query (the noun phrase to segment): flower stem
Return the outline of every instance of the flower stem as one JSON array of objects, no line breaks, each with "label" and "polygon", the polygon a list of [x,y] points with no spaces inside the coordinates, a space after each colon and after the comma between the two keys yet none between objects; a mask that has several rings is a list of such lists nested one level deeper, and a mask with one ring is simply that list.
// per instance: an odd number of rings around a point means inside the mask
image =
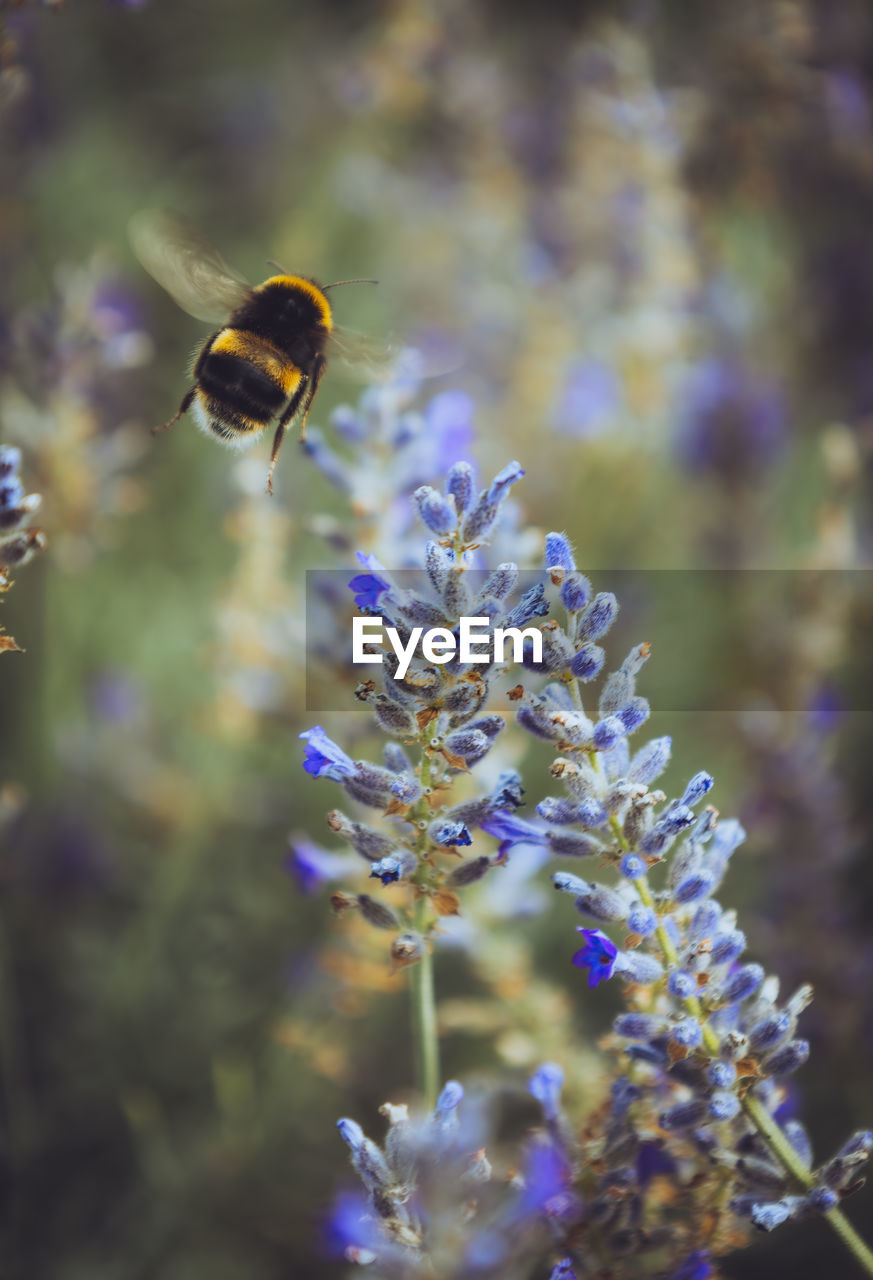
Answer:
[{"label": "flower stem", "polygon": [[[412,994],[418,1058],[419,1083],[425,1106],[429,1111],[435,1107],[439,1084],[439,1056],[433,963],[433,956],[426,943],[422,956],[412,969]],[[427,898],[423,897],[416,903],[415,915],[418,931],[424,935],[427,922]]]},{"label": "flower stem", "polygon": [[410,816],[421,825],[417,845],[419,869],[415,878],[418,883],[420,896],[416,899],[413,915],[413,928],[422,937],[424,945],[422,955],[411,971],[414,1033],[416,1042],[419,1085],[425,1106],[429,1111],[435,1107],[438,1093],[440,1073],[433,957],[428,941],[430,900],[423,887],[427,869],[426,856],[429,844],[426,832],[426,824],[429,811],[427,796],[431,786],[431,761],[427,745],[428,732],[425,728],[420,739],[421,751],[419,777],[424,793]]}]

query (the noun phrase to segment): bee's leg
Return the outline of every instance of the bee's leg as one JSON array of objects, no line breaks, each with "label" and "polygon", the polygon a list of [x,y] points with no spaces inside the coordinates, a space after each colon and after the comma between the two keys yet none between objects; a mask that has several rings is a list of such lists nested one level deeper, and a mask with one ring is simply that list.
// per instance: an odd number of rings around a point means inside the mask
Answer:
[{"label": "bee's leg", "polygon": [[308,414],[316,395],[327,364],[326,358],[322,355],[318,355],[313,362],[312,372],[309,377],[300,420],[300,440],[305,439],[307,418]]},{"label": "bee's leg", "polygon": [[266,491],[272,495],[272,478],[278,453],[288,425],[299,412],[300,416],[300,440],[305,438],[306,419],[316,394],[327,363],[325,356],[319,355],[314,360],[311,374],[302,379],[278,422],[273,443]]},{"label": "bee's leg", "polygon": [[272,479],[279,451],[288,425],[298,412],[305,398],[309,400],[308,393],[309,379],[303,378],[289,401],[278,422],[274,436],[267,482],[267,493],[272,494],[273,490]]},{"label": "bee's leg", "polygon": [[175,415],[165,424],[152,428],[152,434],[155,435],[170,428],[187,412],[193,402],[197,388],[197,382],[204,364],[214,342],[220,331],[216,330],[208,339],[200,351],[192,371],[192,375],[195,383],[185,395]]},{"label": "bee's leg", "polygon": [[193,402],[196,391],[196,387],[192,386],[183,398],[175,415],[167,422],[161,425],[151,428],[151,433],[155,435],[168,429],[174,425],[188,410]]}]

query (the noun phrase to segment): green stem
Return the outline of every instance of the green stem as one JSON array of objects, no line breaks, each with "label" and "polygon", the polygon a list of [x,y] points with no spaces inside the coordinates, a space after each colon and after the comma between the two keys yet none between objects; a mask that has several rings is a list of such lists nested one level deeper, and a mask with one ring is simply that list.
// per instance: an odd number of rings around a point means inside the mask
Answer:
[{"label": "green stem", "polygon": [[[439,1088],[439,1054],[433,962],[432,954],[426,942],[421,959],[412,968],[412,998],[417,1041],[419,1084],[426,1109],[431,1110],[435,1107]],[[427,921],[427,898],[421,897],[416,904],[415,919],[417,929],[424,937]]]},{"label": "green stem", "polygon": [[422,956],[411,969],[413,1017],[420,1091],[427,1109],[432,1110],[435,1106],[439,1089],[440,1071],[433,956],[428,941],[430,922],[430,899],[424,890],[427,874],[426,855],[428,851],[427,822],[430,811],[426,794],[431,786],[431,761],[427,746],[428,731],[424,730],[420,741],[421,749],[419,780],[425,792],[410,814],[410,818],[419,824],[417,843],[419,866],[414,880],[421,891],[413,910],[413,927],[423,940]]}]

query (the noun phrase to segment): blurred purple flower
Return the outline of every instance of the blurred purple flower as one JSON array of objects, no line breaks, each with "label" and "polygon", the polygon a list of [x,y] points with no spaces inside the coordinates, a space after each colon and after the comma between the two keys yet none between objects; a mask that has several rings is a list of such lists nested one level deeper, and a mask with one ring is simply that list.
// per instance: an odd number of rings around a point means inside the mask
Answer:
[{"label": "blurred purple flower", "polygon": [[577,437],[594,437],[607,430],[621,406],[621,387],[615,372],[605,363],[591,360],[575,361],[567,371],[564,382],[555,399],[551,413],[553,423],[560,432]]},{"label": "blurred purple flower", "polygon": [[729,476],[743,475],[775,462],[781,453],[787,432],[787,416],[782,394],[775,385],[751,373],[732,357],[713,356],[701,361],[692,372],[680,401],[680,423],[675,445],[679,458],[689,470],[698,472],[713,471]]},{"label": "blurred purple flower", "polygon": [[360,859],[354,855],[334,853],[306,839],[295,839],[290,842],[289,849],[284,861],[284,869],[297,883],[301,891],[308,896],[317,892],[323,884],[353,872],[360,866]]},{"label": "blurred purple flower", "polygon": [[119,669],[105,669],[96,675],[92,683],[90,692],[93,711],[99,719],[111,724],[125,724],[137,718],[142,710],[142,699],[140,690],[137,684],[127,673]]}]

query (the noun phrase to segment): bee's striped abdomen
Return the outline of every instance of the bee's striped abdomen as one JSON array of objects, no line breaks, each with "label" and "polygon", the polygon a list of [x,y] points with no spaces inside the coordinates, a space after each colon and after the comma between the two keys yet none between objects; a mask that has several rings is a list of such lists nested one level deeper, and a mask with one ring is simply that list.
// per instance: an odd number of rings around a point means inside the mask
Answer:
[{"label": "bee's striped abdomen", "polygon": [[270,343],[253,333],[230,327],[219,332],[199,361],[196,374],[201,423],[221,438],[230,441],[257,433],[269,424],[300,384],[301,371]]}]

